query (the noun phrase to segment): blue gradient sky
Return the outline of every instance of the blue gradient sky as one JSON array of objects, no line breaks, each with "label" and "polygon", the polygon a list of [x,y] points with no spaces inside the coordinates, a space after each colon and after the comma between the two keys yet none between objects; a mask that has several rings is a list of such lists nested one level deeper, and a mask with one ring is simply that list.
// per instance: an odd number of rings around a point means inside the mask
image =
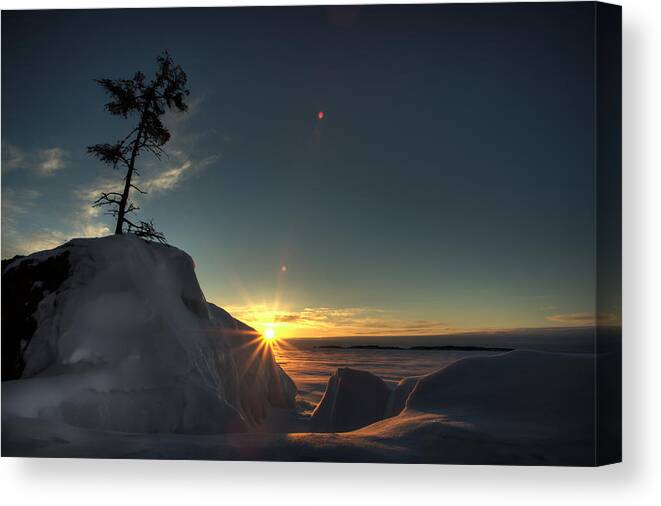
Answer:
[{"label": "blue gradient sky", "polygon": [[593,85],[593,7],[586,4],[342,8],[216,9],[14,12],[2,14],[2,137],[3,257],[53,246],[72,236],[104,234],[112,221],[89,210],[91,195],[122,177],[85,154],[86,145],[115,140],[129,129],[129,122],[110,117],[102,108],[106,98],[92,79],[129,77],[137,70],[152,71],[156,55],[166,48],[189,75],[191,111],[168,119],[173,133],[169,159],[159,164],[144,157],[142,179],[150,194],[141,200],[143,218],[153,218],[172,244],[192,254],[206,297],[258,326],[274,324],[283,335],[317,335],[437,333],[465,329],[578,325],[590,322],[594,308]]}]

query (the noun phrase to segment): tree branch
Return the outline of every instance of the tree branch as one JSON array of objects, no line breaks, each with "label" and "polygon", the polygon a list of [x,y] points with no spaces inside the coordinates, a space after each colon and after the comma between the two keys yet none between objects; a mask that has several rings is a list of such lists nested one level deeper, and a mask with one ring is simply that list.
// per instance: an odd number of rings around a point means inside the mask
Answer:
[{"label": "tree branch", "polygon": [[138,187],[132,183],[131,182],[130,187],[131,187],[137,191],[142,194],[147,194],[147,192],[142,190]]}]

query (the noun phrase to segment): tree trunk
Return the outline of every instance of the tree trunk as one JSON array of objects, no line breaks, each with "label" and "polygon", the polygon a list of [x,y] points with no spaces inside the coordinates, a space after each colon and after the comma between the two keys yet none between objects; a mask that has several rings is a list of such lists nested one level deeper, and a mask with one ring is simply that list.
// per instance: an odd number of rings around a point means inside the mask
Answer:
[{"label": "tree trunk", "polygon": [[[134,170],[135,161],[139,150],[140,141],[142,136],[144,123],[144,112],[140,118],[140,123],[136,139],[135,139],[127,174],[125,178],[125,184],[119,206],[115,232],[115,235],[121,235],[123,232],[123,226],[127,203],[131,186],[131,181]],[[145,112],[146,110],[148,106],[145,106]]]}]

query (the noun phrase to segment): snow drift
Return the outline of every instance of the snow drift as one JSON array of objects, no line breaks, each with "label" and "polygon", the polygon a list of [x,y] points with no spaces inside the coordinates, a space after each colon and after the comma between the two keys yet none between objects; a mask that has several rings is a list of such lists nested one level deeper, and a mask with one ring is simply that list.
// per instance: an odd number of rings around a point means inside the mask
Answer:
[{"label": "snow drift", "polygon": [[[519,350],[499,355],[464,358],[433,373],[416,378],[401,413],[351,433],[381,442],[396,442],[413,449],[410,455],[415,461],[422,462],[566,465],[595,465],[596,451],[604,451],[611,442],[604,441],[601,448],[597,448],[595,438],[595,355],[545,352]],[[399,386],[409,390],[411,382],[402,381]],[[435,442],[431,447],[424,442]]]},{"label": "snow drift", "polygon": [[344,368],[340,368],[329,378],[325,394],[312,415],[316,430],[330,432],[340,432],[358,429],[380,420],[394,417],[406,411],[412,411],[442,415],[444,419],[482,433],[506,437],[511,436],[585,438],[594,433],[594,356],[590,354],[573,354],[527,351],[520,350],[498,355],[463,358],[433,373],[403,379],[392,389],[380,378],[366,371]]},{"label": "snow drift", "polygon": [[405,409],[443,414],[449,420],[472,426],[472,430],[504,437],[556,438],[582,440],[594,436],[594,356],[587,354],[566,354],[525,351],[515,351],[498,357],[477,357],[460,360],[434,373],[420,377],[407,400]]},{"label": "snow drift", "polygon": [[297,387],[275,362],[269,347],[264,345],[255,331],[216,306],[207,303],[196,278],[192,258],[178,248],[147,242],[129,234],[95,239],[75,239],[55,249],[3,262],[3,380],[2,391],[3,415],[46,419],[89,428],[130,432],[169,432],[208,433],[244,431],[261,422],[271,407],[293,407]]},{"label": "snow drift", "polygon": [[[595,355],[518,350],[498,355],[463,358],[430,374],[402,379],[391,391],[381,379],[364,371],[339,369],[329,380],[326,392],[314,415],[320,419],[316,429],[329,433],[297,435],[296,443],[307,448],[311,457],[320,448],[325,450],[315,458],[326,459],[410,462],[594,465],[596,452],[618,451],[613,442],[605,439],[597,449],[595,439]],[[340,434],[350,426],[357,430]],[[356,424],[372,419],[373,423]],[[383,401],[383,388],[387,395]]]}]

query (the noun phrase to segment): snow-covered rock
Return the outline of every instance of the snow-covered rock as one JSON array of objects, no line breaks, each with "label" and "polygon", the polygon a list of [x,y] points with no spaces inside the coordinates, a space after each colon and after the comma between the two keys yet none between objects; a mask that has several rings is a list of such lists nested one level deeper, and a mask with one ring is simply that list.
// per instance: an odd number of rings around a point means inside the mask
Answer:
[{"label": "snow-covered rock", "polygon": [[3,262],[2,340],[3,352],[3,379],[2,392],[3,414],[56,420],[84,427],[132,432],[176,432],[207,433],[248,430],[263,419],[270,406],[293,407],[297,387],[278,365],[257,332],[206,301],[198,283],[191,257],[177,248],[148,242],[131,235],[89,239],[75,239],[55,249]]},{"label": "snow-covered rock", "polygon": [[390,394],[390,390],[384,381],[375,375],[366,371],[347,368],[338,368],[336,372],[329,378],[325,393],[312,414],[312,423],[315,430],[326,432],[347,432],[368,425],[383,418],[386,410]]}]

